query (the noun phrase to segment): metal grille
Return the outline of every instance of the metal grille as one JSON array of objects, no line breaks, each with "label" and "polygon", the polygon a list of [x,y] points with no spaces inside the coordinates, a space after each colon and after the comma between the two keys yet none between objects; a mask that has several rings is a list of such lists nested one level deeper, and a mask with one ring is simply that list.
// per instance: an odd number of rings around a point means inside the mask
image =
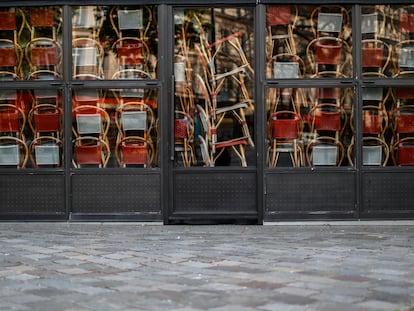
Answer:
[{"label": "metal grille", "polygon": [[53,215],[65,213],[64,180],[64,175],[40,175],[0,175],[0,215],[21,214],[31,214],[35,215],[44,214],[51,214]]},{"label": "metal grille", "polygon": [[73,196],[71,212],[76,213],[103,213],[107,214],[122,213],[161,213],[161,205],[160,200],[161,196],[160,189],[160,179],[159,175],[82,175],[72,175],[72,188]]},{"label": "metal grille", "polygon": [[175,175],[174,186],[174,212],[210,212],[215,213],[219,212],[224,213],[251,212],[257,211],[256,204],[256,173],[246,174],[211,172],[207,174],[199,174],[195,175],[189,174],[179,174]]},{"label": "metal grille", "polygon": [[413,174],[400,172],[396,173],[386,172],[388,173],[364,173],[362,180],[362,213],[384,212],[390,214],[409,211],[414,212]]},{"label": "metal grille", "polygon": [[267,213],[276,212],[305,213],[344,212],[350,212],[354,211],[356,202],[355,185],[355,173],[322,172],[324,173],[295,174],[289,173],[271,174],[267,175],[266,200],[265,210]]}]

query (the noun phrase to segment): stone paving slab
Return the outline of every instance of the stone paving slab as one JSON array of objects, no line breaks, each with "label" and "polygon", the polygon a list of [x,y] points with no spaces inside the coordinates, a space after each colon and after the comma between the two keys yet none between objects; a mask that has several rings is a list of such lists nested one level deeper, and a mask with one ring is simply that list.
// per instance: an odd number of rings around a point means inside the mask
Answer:
[{"label": "stone paving slab", "polygon": [[365,224],[311,224],[301,223],[285,225],[280,224],[260,226],[161,226],[149,223],[18,223],[0,222],[0,310],[63,311],[165,310],[172,311],[198,311],[202,310],[225,311],[279,310],[286,311],[414,311],[414,222],[395,223],[383,222]]}]

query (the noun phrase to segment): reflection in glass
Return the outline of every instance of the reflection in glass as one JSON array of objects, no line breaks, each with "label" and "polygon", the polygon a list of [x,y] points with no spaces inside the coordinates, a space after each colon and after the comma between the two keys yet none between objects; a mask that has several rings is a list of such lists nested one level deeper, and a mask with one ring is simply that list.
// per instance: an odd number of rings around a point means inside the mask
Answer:
[{"label": "reflection in glass", "polygon": [[266,38],[267,72],[267,78],[286,78],[280,72],[279,62],[291,64],[295,62],[299,68],[294,75],[290,75],[289,78],[301,78],[308,77],[317,78],[322,77],[339,78],[352,76],[352,56],[350,7],[346,7],[335,5],[308,6],[304,5],[299,6],[293,5],[266,5],[266,20],[267,34]]},{"label": "reflection in glass", "polygon": [[283,167],[322,166],[343,166],[354,165],[346,157],[347,148],[353,140],[354,132],[349,121],[352,114],[352,94],[351,89],[331,88],[269,88],[266,93],[267,113],[267,152],[266,163],[268,168]]},{"label": "reflection in glass", "polygon": [[253,13],[251,9],[238,8],[200,9],[200,10],[181,9],[174,11],[175,31],[175,62],[174,66],[175,80],[175,114],[174,118],[175,156],[175,165],[184,167],[197,166],[213,167],[218,166],[245,166],[254,165],[255,157],[251,151],[254,146],[252,135],[254,106],[253,93],[254,72],[252,67],[253,47]]},{"label": "reflection in glass", "polygon": [[148,168],[158,166],[158,135],[157,98],[155,90],[143,89],[112,89],[108,90],[82,89],[73,91],[72,97],[73,143],[73,166],[77,168],[93,167],[104,168],[109,167],[134,168]]},{"label": "reflection in glass", "polygon": [[[2,154],[1,165],[18,168],[31,167],[41,168],[44,167],[62,167],[62,158],[63,146],[62,142],[63,132],[62,96],[60,91],[44,89],[45,90],[4,90],[0,91],[0,125]],[[48,156],[52,156],[54,160],[49,162],[45,160]]]},{"label": "reflection in glass", "polygon": [[[157,44],[158,40],[156,20],[153,15],[157,8],[151,6],[135,7],[85,6],[77,6],[72,8],[72,27],[73,42],[72,47],[73,69],[73,78],[85,80],[108,79],[151,79],[156,78],[157,62]],[[136,74],[129,74],[134,70],[138,70]]]}]

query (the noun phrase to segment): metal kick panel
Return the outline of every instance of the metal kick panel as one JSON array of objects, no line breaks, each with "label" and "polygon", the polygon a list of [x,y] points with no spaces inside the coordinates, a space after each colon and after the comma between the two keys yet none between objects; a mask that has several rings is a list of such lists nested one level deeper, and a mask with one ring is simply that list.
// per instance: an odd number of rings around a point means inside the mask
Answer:
[{"label": "metal kick panel", "polygon": [[362,212],[385,212],[390,213],[397,212],[414,212],[414,173],[394,172],[388,172],[384,173],[363,173],[362,178]]},{"label": "metal kick panel", "polygon": [[71,212],[76,213],[103,213],[107,214],[116,213],[161,213],[160,175],[87,175],[81,174],[72,176],[72,191],[73,195]]},{"label": "metal kick panel", "polygon": [[0,175],[0,215],[21,214],[32,214],[37,216],[46,214],[50,215],[65,214],[65,198],[64,175],[39,174],[33,175],[14,174],[9,175]]},{"label": "metal kick panel", "polygon": [[305,213],[309,212],[313,213],[318,212],[349,212],[354,210],[356,201],[355,184],[355,174],[351,173],[336,173],[338,172],[328,173],[325,172],[321,173],[291,174],[284,173],[278,174],[268,174],[266,177],[266,195],[265,212],[271,213],[278,212],[292,212]]},{"label": "metal kick panel", "polygon": [[214,213],[218,212],[222,213],[253,212],[257,211],[256,202],[256,177],[255,173],[250,174],[226,173],[211,173],[207,174],[176,174],[174,181],[174,212],[210,212]]}]

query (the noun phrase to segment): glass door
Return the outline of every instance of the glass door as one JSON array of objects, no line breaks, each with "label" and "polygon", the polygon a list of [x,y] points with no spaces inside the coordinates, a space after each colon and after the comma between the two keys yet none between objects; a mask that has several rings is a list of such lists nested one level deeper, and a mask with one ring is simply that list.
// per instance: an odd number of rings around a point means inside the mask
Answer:
[{"label": "glass door", "polygon": [[201,215],[202,219],[229,217],[238,218],[243,215],[252,213],[257,217],[255,202],[255,175],[256,157],[254,131],[255,108],[254,95],[254,49],[253,8],[244,7],[194,8],[180,7],[173,10],[174,35],[174,106],[173,116],[174,136],[173,165],[174,205],[171,215],[179,217],[190,218]]}]

